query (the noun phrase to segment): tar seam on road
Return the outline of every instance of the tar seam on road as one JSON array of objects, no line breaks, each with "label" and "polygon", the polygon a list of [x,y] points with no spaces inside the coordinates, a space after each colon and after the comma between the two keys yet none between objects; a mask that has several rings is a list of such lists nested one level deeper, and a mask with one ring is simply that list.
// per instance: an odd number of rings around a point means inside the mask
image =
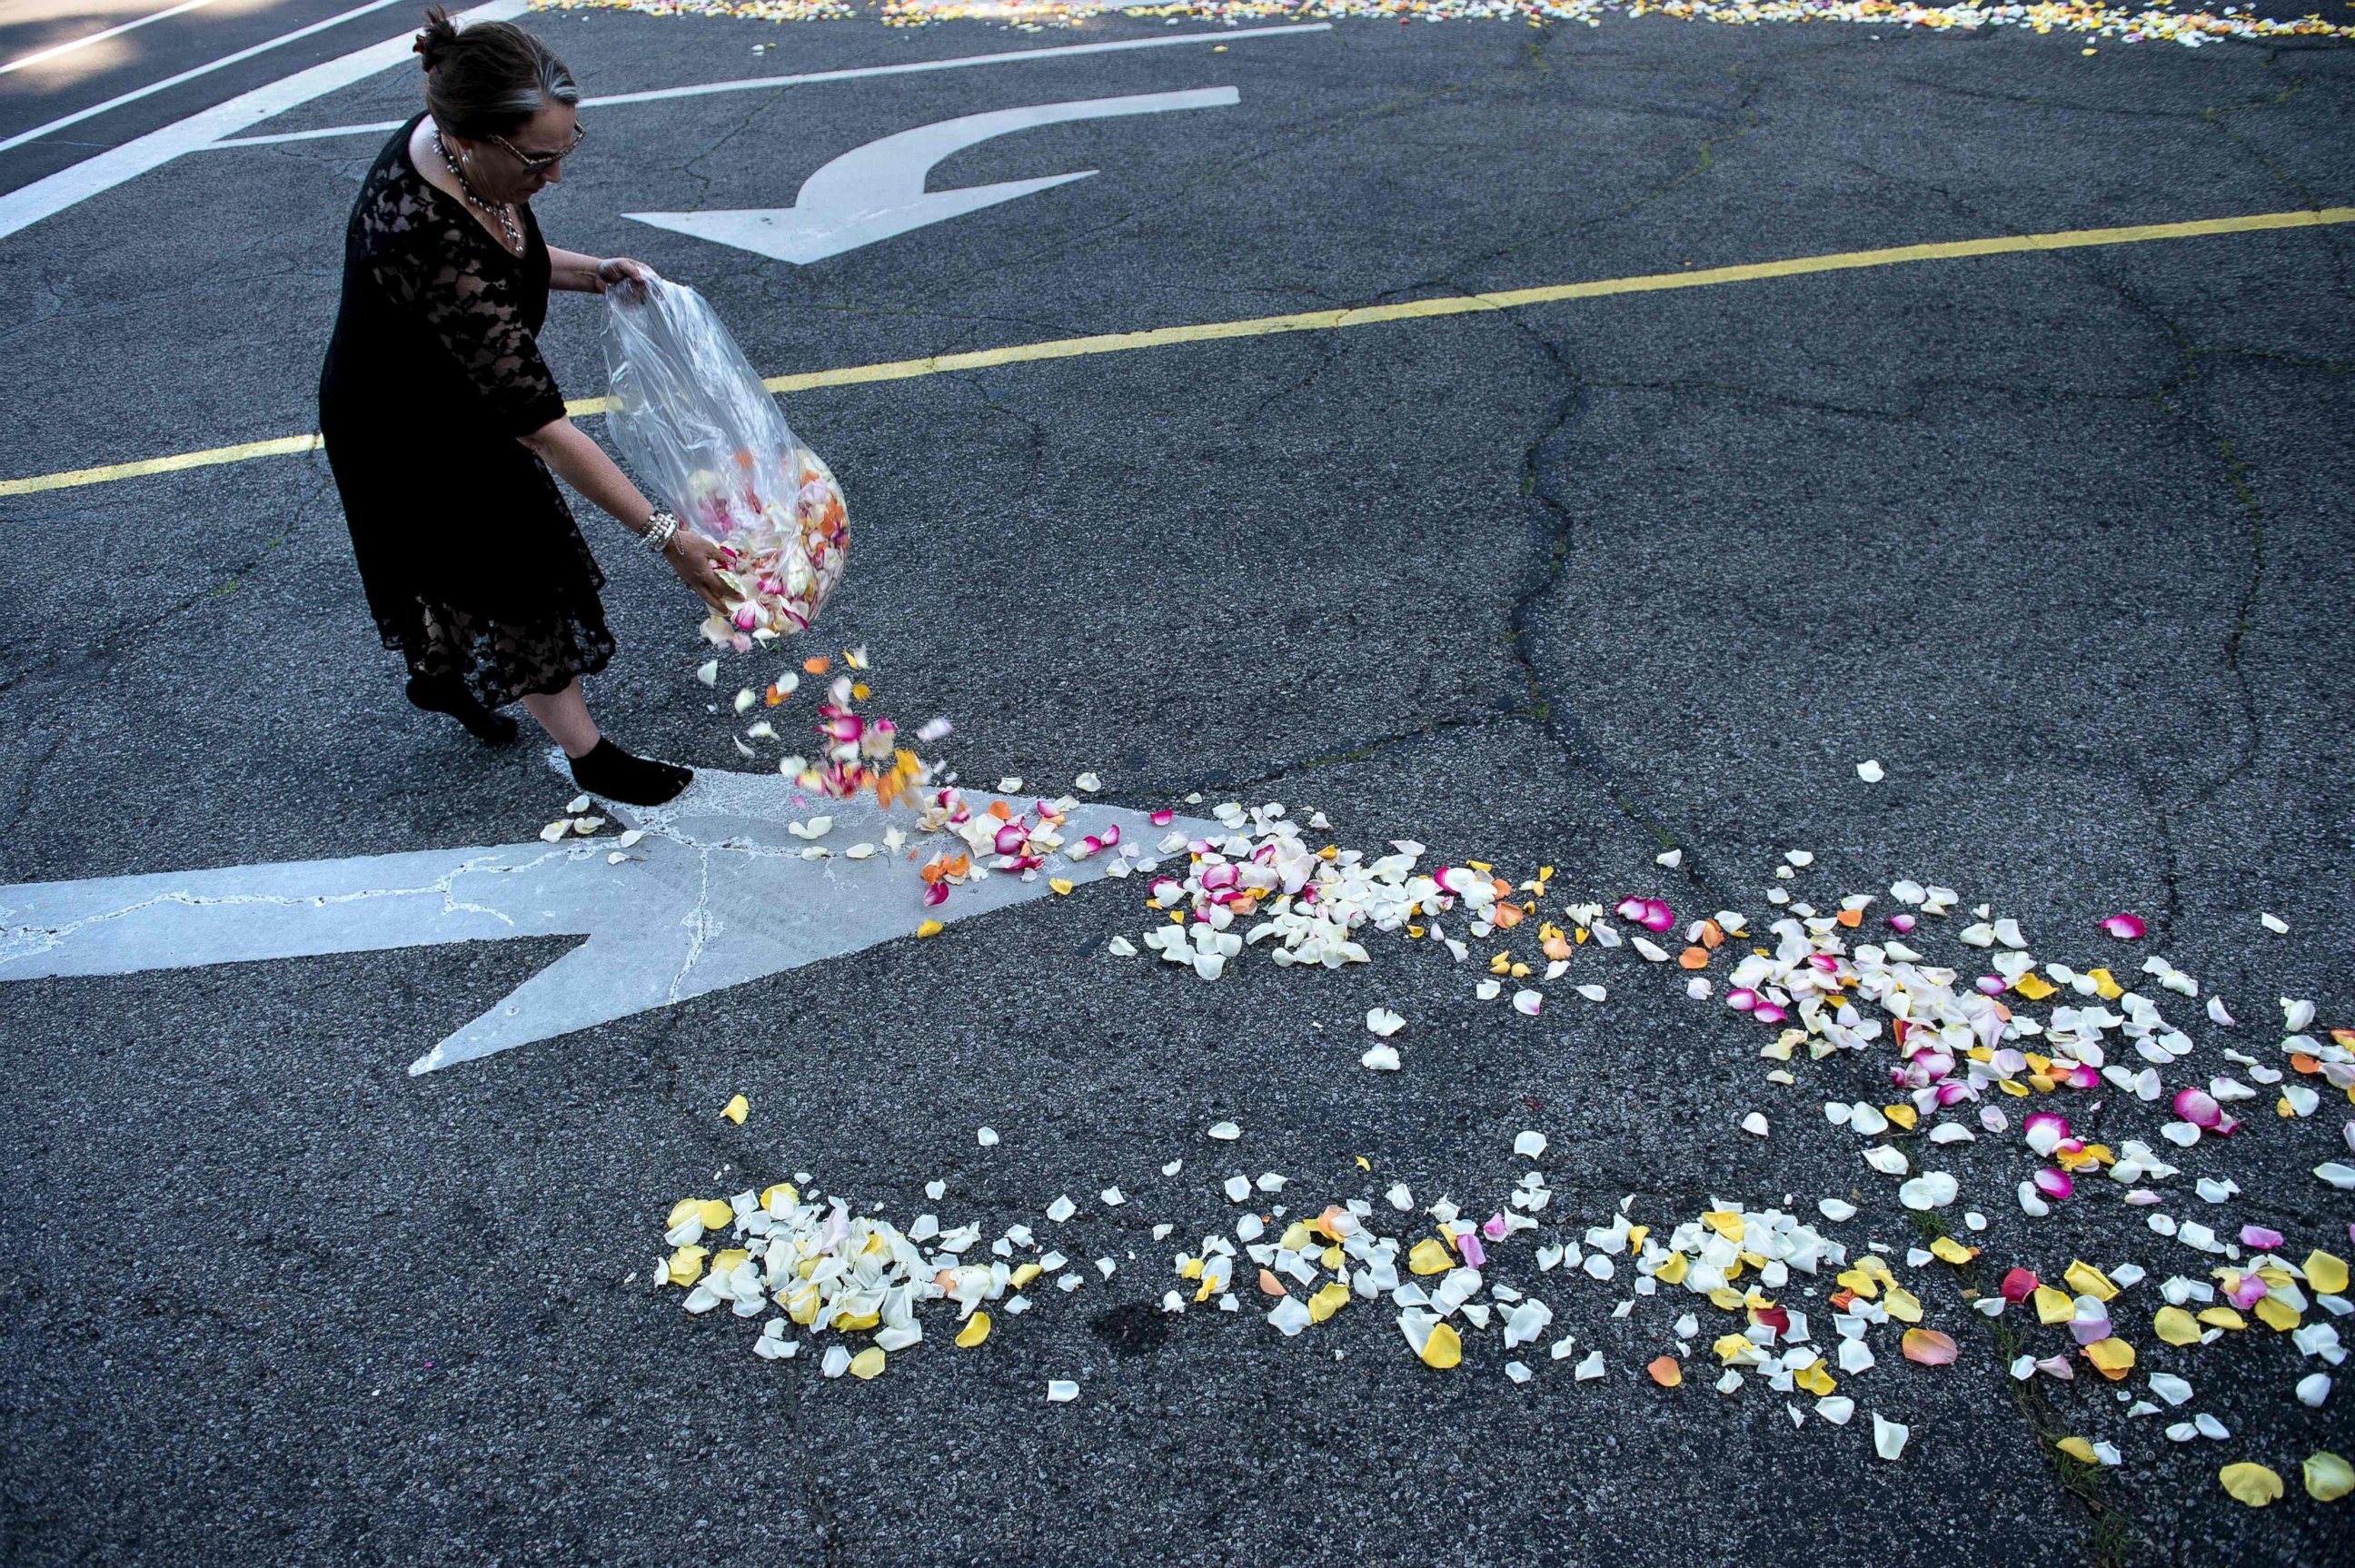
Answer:
[{"label": "tar seam on road", "polygon": [[[773,393],[922,377],[1011,364],[1083,357],[1185,344],[1502,311],[1561,302],[1935,261],[2112,245],[2355,222],[2355,208],[2330,208],[2190,221],[1944,241],[1485,293],[1441,296],[1370,307],[1327,310],[1016,345],[989,349],[769,378],[764,384]],[[133,462],[0,481],[0,497],[314,451],[322,444],[316,433],[249,443]],[[570,400],[567,413],[579,417],[608,412],[609,399]]]}]

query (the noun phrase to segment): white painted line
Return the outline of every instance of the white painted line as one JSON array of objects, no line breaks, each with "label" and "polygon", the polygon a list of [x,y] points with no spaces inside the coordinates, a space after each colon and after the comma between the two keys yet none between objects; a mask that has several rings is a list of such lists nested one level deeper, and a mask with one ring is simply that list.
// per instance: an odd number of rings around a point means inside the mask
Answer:
[{"label": "white painted line", "polygon": [[925,189],[932,165],[961,150],[1020,131],[1055,123],[1233,106],[1240,101],[1236,88],[1223,87],[1023,106],[958,117],[902,131],[854,148],[824,164],[802,185],[792,207],[783,208],[625,213],[633,220],[802,265],[1094,175],[1092,170],[937,191]]},{"label": "white painted line", "polygon": [[[786,824],[816,813],[794,807],[794,786],[776,775],[704,771],[677,800],[639,817],[646,836],[619,865],[612,837],[0,887],[0,982],[561,935],[588,938],[411,1062],[416,1074],[618,1019],[914,934],[927,918],[951,923],[1048,896],[1050,881],[1001,874],[959,888],[945,904],[927,909],[918,868],[890,854],[849,861],[840,848],[879,839],[895,816],[868,800],[827,804],[835,857],[811,861]],[[1076,806],[1064,830],[1070,841],[1114,823],[1135,843],[1156,831],[1142,813],[1090,804]],[[1103,878],[1118,856],[1050,860],[1051,874],[1082,884]],[[1198,837],[1220,831],[1214,823],[1178,818],[1175,828]]]},{"label": "white painted line", "polygon": [[[747,79],[586,98],[580,107],[586,108],[655,101],[740,91],[769,90],[819,83],[1215,41],[1331,31],[1330,22],[1172,34],[1146,38],[1008,51],[934,60],[846,69],[792,75]],[[263,145],[349,135],[389,133],[403,122],[392,121],[338,126],[299,132],[220,139],[210,145],[220,148]]]},{"label": "white painted line", "polygon": [[1,153],[125,105],[388,6],[400,0],[368,0],[367,4],[280,36],[49,122],[0,142]]},{"label": "white painted line", "polygon": [[217,0],[183,0],[178,4],[155,13],[25,56],[0,65],[0,75],[29,67],[151,24],[167,19],[214,4]]},{"label": "white painted line", "polygon": [[[395,66],[413,61],[413,33],[408,32],[283,78],[0,196],[0,239],[148,172],[188,152]],[[490,0],[464,13],[458,20],[512,19],[527,11],[526,0]]]}]

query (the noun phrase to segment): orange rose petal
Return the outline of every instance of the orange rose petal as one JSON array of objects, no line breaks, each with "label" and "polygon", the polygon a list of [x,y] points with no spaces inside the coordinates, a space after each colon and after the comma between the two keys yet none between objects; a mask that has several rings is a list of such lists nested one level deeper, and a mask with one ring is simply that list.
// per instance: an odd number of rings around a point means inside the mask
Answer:
[{"label": "orange rose petal", "polygon": [[1908,1328],[1902,1336],[1902,1351],[1906,1359],[1923,1365],[1940,1366],[1952,1364],[1957,1359],[1958,1348],[1952,1338],[1939,1331],[1919,1328]]},{"label": "orange rose petal", "polygon": [[1675,1388],[1680,1385],[1682,1379],[1681,1365],[1674,1356],[1662,1355],[1648,1364],[1646,1371],[1656,1383],[1664,1388]]},{"label": "orange rose petal", "polygon": [[1678,960],[1679,966],[1688,970],[1698,970],[1707,966],[1710,955],[1706,949],[1699,945],[1690,945],[1682,950]]},{"label": "orange rose petal", "polygon": [[825,656],[814,656],[805,660],[803,667],[807,674],[817,675],[826,673],[831,667],[831,659]]}]

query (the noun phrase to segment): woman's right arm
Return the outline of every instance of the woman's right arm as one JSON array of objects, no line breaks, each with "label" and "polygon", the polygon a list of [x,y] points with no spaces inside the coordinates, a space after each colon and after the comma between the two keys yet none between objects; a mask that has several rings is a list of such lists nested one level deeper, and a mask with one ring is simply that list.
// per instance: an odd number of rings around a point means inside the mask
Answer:
[{"label": "woman's right arm", "polygon": [[[581,494],[643,537],[655,508],[605,452],[567,418],[559,418],[517,439]],[[717,611],[728,608],[727,590],[716,574],[729,562],[720,547],[687,528],[680,528],[663,553],[684,581]]]}]

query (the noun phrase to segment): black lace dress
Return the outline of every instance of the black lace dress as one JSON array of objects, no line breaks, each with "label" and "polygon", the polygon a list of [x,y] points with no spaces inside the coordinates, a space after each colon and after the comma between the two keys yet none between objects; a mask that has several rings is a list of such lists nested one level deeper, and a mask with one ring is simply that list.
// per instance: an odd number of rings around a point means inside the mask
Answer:
[{"label": "black lace dress", "polygon": [[614,649],[598,595],[604,580],[547,467],[516,439],[563,415],[565,403],[534,340],[547,313],[550,256],[527,206],[522,207],[527,253],[509,253],[459,201],[428,184],[407,153],[414,119],[391,138],[367,176],[348,222],[341,305],[319,385],[321,428],[372,613],[386,646],[402,652],[413,676],[463,680],[487,708],[563,688],[576,677],[603,668]]}]

